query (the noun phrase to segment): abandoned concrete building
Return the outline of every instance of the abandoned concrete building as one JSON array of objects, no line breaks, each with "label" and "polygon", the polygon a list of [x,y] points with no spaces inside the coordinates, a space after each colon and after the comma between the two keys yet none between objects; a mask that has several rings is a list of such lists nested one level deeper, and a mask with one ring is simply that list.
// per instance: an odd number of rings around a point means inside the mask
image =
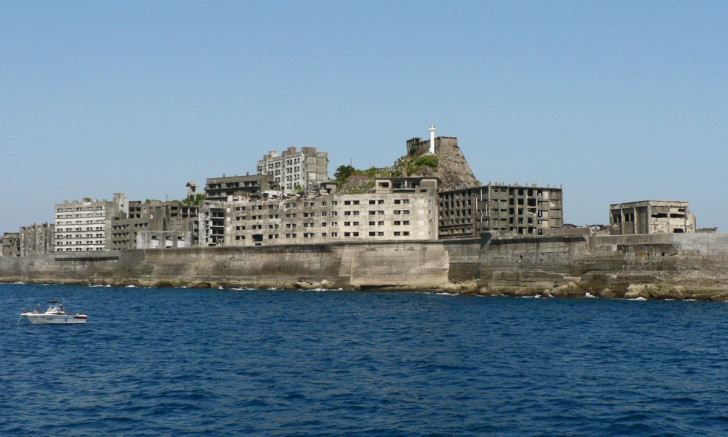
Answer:
[{"label": "abandoned concrete building", "polygon": [[659,201],[649,200],[610,205],[610,234],[615,235],[644,234],[675,233],[693,233],[696,229],[696,218],[689,210],[689,201]]},{"label": "abandoned concrete building", "polygon": [[269,175],[273,177],[273,181],[286,193],[292,193],[298,189],[311,190],[316,190],[322,182],[328,181],[328,152],[318,152],[315,147],[302,147],[300,152],[294,147],[290,147],[283,152],[271,151],[257,162],[257,174],[262,175]]},{"label": "abandoned concrete building", "polygon": [[54,252],[54,245],[55,225],[51,223],[35,224],[21,227],[19,235],[20,241],[20,256],[26,256],[50,253]]},{"label": "abandoned concrete building", "polygon": [[436,240],[437,236],[437,178],[377,178],[375,192],[360,194],[329,194],[325,189],[314,195],[303,195],[264,199],[253,199],[242,196],[230,196],[226,203],[207,204],[200,214],[201,241],[209,245],[242,246],[307,244],[354,241]]},{"label": "abandoned concrete building", "polygon": [[190,247],[197,244],[198,232],[198,207],[187,205],[177,201],[162,202],[157,200],[143,202],[137,201],[129,202],[128,212],[121,212],[111,220],[112,236],[110,250],[161,248]]},{"label": "abandoned concrete building", "polygon": [[20,245],[20,234],[17,232],[7,232],[2,235],[1,241],[0,256],[7,257],[17,257],[21,256]]},{"label": "abandoned concrete building", "polygon": [[547,229],[561,228],[563,224],[563,195],[562,188],[512,185],[489,184],[484,186],[448,191],[439,192],[439,239],[445,239],[478,237],[482,232],[489,232],[498,234],[511,233],[519,235],[543,235]]},{"label": "abandoned concrete building", "polygon": [[55,252],[78,251],[100,251],[111,247],[111,219],[121,213],[128,214],[129,202],[124,193],[115,193],[112,201],[86,198],[81,201],[68,201],[55,205]]},{"label": "abandoned concrete building", "polygon": [[237,195],[260,196],[263,192],[277,189],[272,176],[268,175],[224,176],[220,177],[206,179],[205,194],[206,199],[210,201],[225,201],[229,195]]}]

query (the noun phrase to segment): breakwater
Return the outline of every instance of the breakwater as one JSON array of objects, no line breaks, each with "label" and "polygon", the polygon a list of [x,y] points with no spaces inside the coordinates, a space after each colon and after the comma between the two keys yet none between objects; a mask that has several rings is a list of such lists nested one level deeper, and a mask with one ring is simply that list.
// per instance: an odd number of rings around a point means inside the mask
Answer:
[{"label": "breakwater", "polygon": [[399,243],[358,243],[291,246],[160,249],[79,253],[58,253],[18,258],[0,258],[0,282],[12,282],[156,286],[290,288],[397,289],[407,290],[438,289],[455,293],[492,295],[578,297],[582,296],[671,299],[728,300],[728,233],[617,236],[581,236],[494,238],[488,235],[470,240]]}]

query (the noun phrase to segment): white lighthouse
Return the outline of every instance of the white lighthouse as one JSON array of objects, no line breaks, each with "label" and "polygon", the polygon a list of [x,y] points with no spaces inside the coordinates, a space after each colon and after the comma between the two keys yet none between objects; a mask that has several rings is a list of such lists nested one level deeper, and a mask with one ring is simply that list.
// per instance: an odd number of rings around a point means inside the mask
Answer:
[{"label": "white lighthouse", "polygon": [[435,152],[435,132],[436,130],[434,124],[429,128],[430,137],[429,152],[429,153],[434,154]]}]

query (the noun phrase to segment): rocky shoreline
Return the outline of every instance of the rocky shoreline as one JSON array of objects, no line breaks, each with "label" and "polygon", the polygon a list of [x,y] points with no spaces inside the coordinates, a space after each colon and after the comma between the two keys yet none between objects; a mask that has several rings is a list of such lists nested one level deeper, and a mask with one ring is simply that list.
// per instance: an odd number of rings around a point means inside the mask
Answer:
[{"label": "rocky shoreline", "polygon": [[[363,290],[441,292],[455,295],[470,296],[505,297],[561,298],[604,298],[627,299],[663,300],[716,301],[728,301],[728,278],[702,277],[691,285],[682,285],[668,282],[656,283],[624,283],[624,277],[619,280],[614,274],[612,287],[596,287],[588,281],[573,280],[563,284],[549,287],[518,284],[494,286],[483,285],[480,280],[447,283],[431,289],[403,286],[367,287]],[[363,287],[350,287],[324,279],[320,281],[300,281],[281,283],[271,282],[223,281],[201,281],[117,280],[108,281],[54,280],[43,280],[19,277],[7,277],[0,279],[0,283],[20,283],[27,284],[132,287],[159,288],[232,289],[254,289],[340,291],[360,291]]]},{"label": "rocky shoreline", "polygon": [[0,257],[0,282],[153,287],[287,289],[298,290],[366,290],[433,291],[464,295],[575,298],[588,297],[638,299],[728,301],[728,234],[701,234],[516,238],[482,238],[470,240],[307,245],[274,247],[158,249],[69,254],[49,254],[18,258]]}]

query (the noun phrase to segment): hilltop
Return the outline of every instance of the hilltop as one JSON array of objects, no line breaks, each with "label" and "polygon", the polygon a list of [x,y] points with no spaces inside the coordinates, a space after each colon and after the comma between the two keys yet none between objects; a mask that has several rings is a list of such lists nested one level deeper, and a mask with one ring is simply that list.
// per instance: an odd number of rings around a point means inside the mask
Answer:
[{"label": "hilltop", "polygon": [[437,177],[441,180],[440,189],[444,191],[477,186],[481,184],[475,177],[467,161],[457,144],[457,137],[439,137],[434,140],[435,153],[429,153],[429,141],[416,138],[407,141],[407,154],[400,157],[389,167],[372,167],[365,170],[357,169],[350,165],[343,165],[338,167],[334,174],[334,179],[340,192],[353,193],[367,192],[374,189],[374,178],[379,177]]}]

